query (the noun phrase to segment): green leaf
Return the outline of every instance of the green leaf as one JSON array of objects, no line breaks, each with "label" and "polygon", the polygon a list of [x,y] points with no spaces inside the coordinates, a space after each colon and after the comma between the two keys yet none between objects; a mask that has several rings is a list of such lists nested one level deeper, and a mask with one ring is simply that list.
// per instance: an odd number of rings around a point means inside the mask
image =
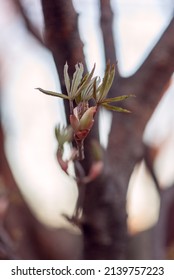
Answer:
[{"label": "green leaf", "polygon": [[107,98],[100,102],[103,103],[110,103],[115,102],[122,101],[130,97],[135,97],[135,95],[121,95],[123,96],[119,96],[111,98]]},{"label": "green leaf", "polygon": [[53,96],[58,97],[69,100],[70,99],[69,96],[68,96],[64,94],[51,91],[45,90],[41,88],[35,88],[45,94]]},{"label": "green leaf", "polygon": [[77,105],[82,101],[81,94],[78,94],[75,98],[75,102]]},{"label": "green leaf", "polygon": [[97,97],[97,76],[94,81],[93,88],[93,97],[95,101]]},{"label": "green leaf", "polygon": [[76,71],[74,72],[71,86],[71,97],[74,98],[75,98],[77,94],[77,90],[81,82],[84,69],[83,66],[82,62],[81,64],[80,62],[78,66],[78,64],[75,65]]},{"label": "green leaf", "polygon": [[68,66],[67,61],[64,67],[64,78],[66,89],[69,96],[70,94],[70,80],[68,72]]},{"label": "green leaf", "polygon": [[73,130],[71,126],[66,127],[62,127],[61,129],[60,125],[59,123],[59,125],[55,127],[55,135],[57,140],[59,144],[59,146],[63,147],[64,143],[67,142],[71,142],[73,137]]},{"label": "green leaf", "polygon": [[113,64],[111,67],[110,62],[108,62],[106,67],[105,74],[103,78],[102,83],[99,87],[99,92],[97,96],[97,103],[99,103],[103,101],[108,93],[108,92],[110,89],[111,85],[112,85],[115,74],[115,68]]},{"label": "green leaf", "polygon": [[131,113],[129,110],[124,109],[120,107],[113,106],[109,105],[106,103],[101,103],[101,107],[102,106],[108,110],[117,111],[118,112]]},{"label": "green leaf", "polygon": [[110,64],[107,64],[104,77],[103,76],[102,83],[99,87],[99,92],[97,96],[97,102],[98,102],[102,101],[105,97],[105,89],[108,77],[110,66]]},{"label": "green leaf", "polygon": [[95,63],[94,66],[92,70],[89,74],[86,74],[82,80],[82,82],[78,89],[76,93],[76,96],[81,93],[82,90],[86,88],[84,87],[87,87],[90,82],[94,72],[95,68]]},{"label": "green leaf", "polygon": [[108,91],[105,93],[107,94],[111,87],[114,79],[115,73],[115,67],[113,64],[109,70],[108,77],[106,85],[106,89],[104,90]]},{"label": "green leaf", "polygon": [[88,101],[92,98],[94,89],[94,85],[96,78],[93,78],[84,89],[83,91],[82,89],[81,97],[83,101]]}]

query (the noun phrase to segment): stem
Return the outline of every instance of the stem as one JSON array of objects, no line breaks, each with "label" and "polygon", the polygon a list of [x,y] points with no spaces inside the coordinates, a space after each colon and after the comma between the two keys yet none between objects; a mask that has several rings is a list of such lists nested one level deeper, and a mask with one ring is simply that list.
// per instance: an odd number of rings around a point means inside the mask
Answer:
[{"label": "stem", "polygon": [[73,101],[71,99],[69,102],[70,112],[71,116],[73,113],[73,108],[74,110]]},{"label": "stem", "polygon": [[78,153],[78,160],[84,160],[85,156],[84,155],[84,140],[78,141],[80,140],[76,140],[77,147]]}]

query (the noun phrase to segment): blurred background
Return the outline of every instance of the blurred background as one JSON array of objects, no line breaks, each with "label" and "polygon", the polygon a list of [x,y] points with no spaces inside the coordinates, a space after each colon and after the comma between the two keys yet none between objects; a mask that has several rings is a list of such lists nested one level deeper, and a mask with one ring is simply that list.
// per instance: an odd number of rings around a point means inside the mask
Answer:
[{"label": "blurred background", "polygon": [[[65,124],[65,116],[62,101],[41,94],[34,89],[38,87],[54,91],[61,92],[59,81],[51,53],[29,33],[19,7],[11,0],[0,0],[0,71],[1,107],[2,122],[5,134],[5,151],[13,174],[21,191],[28,202],[32,210],[42,222],[48,225],[62,227],[71,225],[60,215],[63,213],[71,215],[74,209],[77,196],[77,190],[75,182],[62,172],[56,160],[56,153],[57,145],[54,134],[55,125],[59,123]],[[117,45],[117,55],[119,68],[122,76],[126,77],[132,75],[141,64],[160,37],[172,18],[174,5],[172,0],[112,0],[111,3],[115,18],[113,27],[114,31],[114,38]],[[155,161],[155,169],[160,185],[164,188],[173,184],[174,180],[174,80],[172,80],[165,94],[154,113],[144,132],[144,142],[153,147],[161,149]],[[157,221],[159,210],[159,198],[154,184],[143,162],[136,166],[131,178],[128,193],[127,207],[129,215],[128,221],[129,229],[132,234],[149,228]],[[84,44],[84,50],[89,71],[96,62],[96,75],[103,76],[104,70],[104,53],[99,24],[99,4],[97,0],[73,0],[74,7],[79,14],[79,29],[81,38]],[[22,0],[22,5],[25,12],[42,37],[44,26],[40,0]],[[111,119],[109,114],[103,113],[101,116],[103,125]],[[107,133],[101,135],[101,142],[105,148],[107,145]]]}]

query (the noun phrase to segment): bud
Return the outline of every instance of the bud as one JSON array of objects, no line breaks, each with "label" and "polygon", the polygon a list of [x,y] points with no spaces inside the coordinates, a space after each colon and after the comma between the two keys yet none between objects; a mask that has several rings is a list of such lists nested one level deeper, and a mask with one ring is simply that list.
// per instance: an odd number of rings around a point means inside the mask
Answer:
[{"label": "bud", "polygon": [[94,121],[94,119],[93,119],[96,112],[96,107],[94,106],[89,108],[84,112],[84,113],[80,119],[78,117],[78,110],[77,106],[74,110],[74,114],[72,115],[70,115],[70,121],[71,125],[75,132],[75,138],[77,141],[81,141],[81,140],[85,139],[93,125]]},{"label": "bud", "polygon": [[79,121],[75,115],[70,115],[70,123],[74,131],[78,131],[79,127]]},{"label": "bud", "polygon": [[75,140],[79,142],[79,141],[83,141],[86,137],[88,134],[90,130],[88,129],[84,129],[80,131],[77,131],[75,134]]},{"label": "bud", "polygon": [[55,129],[55,135],[58,142],[60,148],[63,149],[63,145],[67,142],[71,142],[73,137],[73,131],[71,126],[60,128],[60,124],[59,126],[56,126]]},{"label": "bud", "polygon": [[96,112],[96,106],[92,106],[94,107],[91,107],[88,109],[87,110],[83,115],[80,120],[79,130],[88,129],[90,130],[93,125],[94,120],[94,116]]}]

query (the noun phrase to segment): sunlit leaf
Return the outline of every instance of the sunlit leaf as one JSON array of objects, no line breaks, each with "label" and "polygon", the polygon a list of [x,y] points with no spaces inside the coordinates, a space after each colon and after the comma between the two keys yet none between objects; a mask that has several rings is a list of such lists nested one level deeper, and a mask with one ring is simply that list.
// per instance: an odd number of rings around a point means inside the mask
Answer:
[{"label": "sunlit leaf", "polygon": [[71,88],[70,93],[71,91],[71,96],[72,98],[76,96],[77,92],[77,90],[81,82],[82,77],[84,69],[83,66],[82,62],[81,64],[80,62],[78,66],[78,64],[75,65],[76,71],[74,72],[72,81]]},{"label": "sunlit leaf", "polygon": [[97,78],[95,78],[93,86],[93,97],[95,101],[97,97],[97,85],[96,81],[97,83]]},{"label": "sunlit leaf", "polygon": [[111,98],[107,98],[100,102],[103,103],[104,102],[105,103],[109,103],[122,101],[130,97],[135,97],[135,95],[121,95],[123,96],[119,96]]},{"label": "sunlit leaf", "polygon": [[47,95],[49,95],[53,96],[58,97],[69,100],[70,99],[69,96],[68,96],[64,94],[51,91],[45,90],[41,88],[35,88],[38,90]]},{"label": "sunlit leaf", "polygon": [[99,103],[104,100],[107,95],[110,88],[113,82],[113,81],[115,74],[115,68],[113,64],[111,67],[110,62],[108,62],[106,67],[105,74],[103,78],[102,83],[99,87],[98,90],[97,98],[97,102]]},{"label": "sunlit leaf", "polygon": [[116,111],[119,112],[130,113],[130,111],[122,108],[120,107],[108,105],[107,103],[101,103],[102,106],[108,110]]},{"label": "sunlit leaf", "polygon": [[90,82],[94,72],[95,68],[95,63],[94,66],[92,70],[89,74],[85,75],[85,79],[83,79],[81,84],[77,90],[76,92],[76,96],[78,96],[78,93],[79,95],[84,88],[85,90],[85,88],[89,83]]},{"label": "sunlit leaf", "polygon": [[115,67],[116,66],[112,65],[108,72],[108,77],[105,88],[106,92],[105,94],[107,95],[109,90],[110,90],[111,87],[114,79],[115,73]]},{"label": "sunlit leaf", "polygon": [[87,101],[91,99],[93,95],[94,88],[94,84],[96,79],[96,77],[92,79],[89,83],[84,89],[83,91],[82,89],[81,97],[83,101]]},{"label": "sunlit leaf", "polygon": [[97,96],[97,102],[98,102],[102,101],[105,97],[105,87],[107,82],[108,76],[110,66],[111,65],[107,64],[104,77],[103,76],[102,83],[99,87],[99,92]]},{"label": "sunlit leaf", "polygon": [[73,137],[73,130],[71,126],[66,127],[62,127],[61,129],[60,125],[59,125],[55,127],[55,135],[60,147],[63,147],[64,143],[69,142],[71,142]]},{"label": "sunlit leaf", "polygon": [[75,97],[75,101],[77,105],[82,101],[82,99],[81,94],[79,94]]},{"label": "sunlit leaf", "polygon": [[70,80],[68,72],[68,66],[67,61],[64,67],[64,78],[66,89],[69,96],[70,94]]}]

